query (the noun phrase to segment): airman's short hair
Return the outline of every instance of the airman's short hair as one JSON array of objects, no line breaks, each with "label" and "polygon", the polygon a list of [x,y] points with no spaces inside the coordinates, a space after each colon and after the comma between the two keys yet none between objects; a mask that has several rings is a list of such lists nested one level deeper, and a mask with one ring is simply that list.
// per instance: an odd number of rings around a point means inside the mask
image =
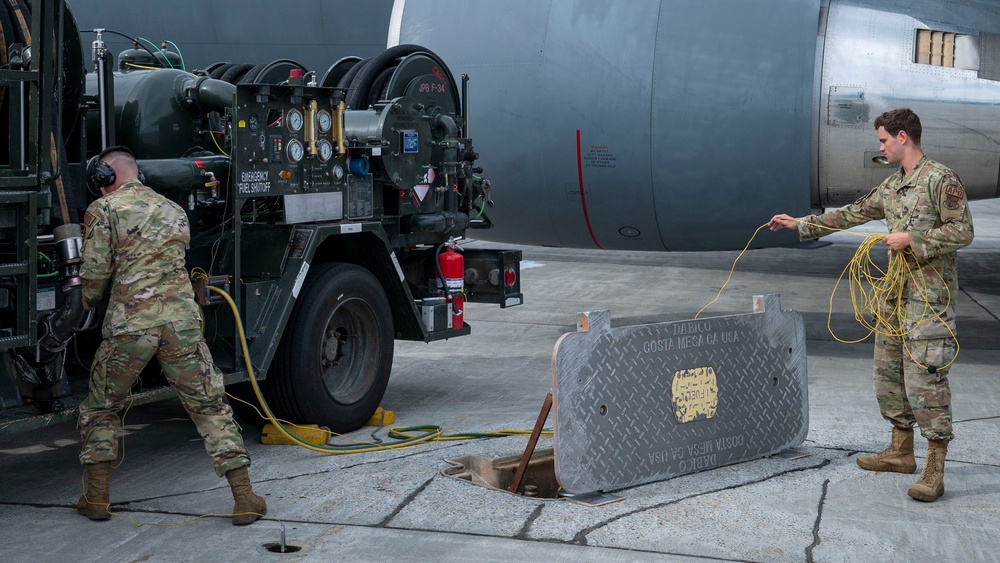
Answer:
[{"label": "airman's short hair", "polygon": [[888,134],[895,136],[901,131],[905,131],[908,137],[913,140],[915,144],[920,145],[922,128],[919,117],[909,108],[898,108],[883,113],[874,121],[874,128],[884,127]]}]

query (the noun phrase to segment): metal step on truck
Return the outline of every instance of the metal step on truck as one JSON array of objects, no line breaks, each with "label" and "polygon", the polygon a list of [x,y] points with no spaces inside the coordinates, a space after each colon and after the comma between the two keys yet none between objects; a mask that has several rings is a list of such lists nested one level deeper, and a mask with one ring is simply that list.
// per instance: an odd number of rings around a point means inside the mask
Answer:
[{"label": "metal step on truck", "polygon": [[[490,184],[475,162],[478,157],[467,131],[468,78],[458,81],[434,52],[404,44],[369,59],[344,58],[317,72],[286,58],[262,64],[221,63],[189,72],[176,52],[140,45],[113,56],[99,31],[86,59],[72,14],[62,1],[4,2],[0,82],[4,94],[0,117],[8,133],[0,144],[0,194],[0,435],[75,419],[75,407],[86,396],[89,367],[100,340],[104,306],[86,314],[80,305],[81,219],[88,204],[101,196],[86,187],[86,161],[110,145],[126,145],[136,156],[146,184],[185,208],[192,231],[186,262],[202,315],[205,338],[232,394],[251,398],[240,332],[245,335],[250,366],[276,416],[345,432],[361,427],[379,406],[390,376],[395,339],[430,342],[470,334],[463,312],[466,302],[497,303],[501,308],[521,304],[519,251],[455,248],[472,230],[489,228]],[[137,405],[173,395],[153,361],[133,391]],[[246,420],[256,415],[235,401],[232,406]],[[217,289],[229,294],[235,310]]]}]

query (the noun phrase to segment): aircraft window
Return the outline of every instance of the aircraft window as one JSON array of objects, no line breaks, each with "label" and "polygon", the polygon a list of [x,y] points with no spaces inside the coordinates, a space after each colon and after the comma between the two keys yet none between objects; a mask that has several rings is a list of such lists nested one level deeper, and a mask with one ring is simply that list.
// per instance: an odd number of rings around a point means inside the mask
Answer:
[{"label": "aircraft window", "polygon": [[980,65],[979,54],[979,40],[978,36],[924,29],[917,29],[915,63],[972,70],[978,70]]}]

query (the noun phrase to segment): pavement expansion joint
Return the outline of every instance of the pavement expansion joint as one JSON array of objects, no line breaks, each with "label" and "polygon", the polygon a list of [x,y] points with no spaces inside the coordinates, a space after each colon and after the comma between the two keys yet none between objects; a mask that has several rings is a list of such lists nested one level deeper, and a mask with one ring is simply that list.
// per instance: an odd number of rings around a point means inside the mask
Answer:
[{"label": "pavement expansion joint", "polygon": [[584,538],[592,532],[625,518],[644,512],[655,510],[680,503],[703,496],[715,494],[765,482],[777,478],[796,473],[820,469],[831,464],[831,460],[825,459],[819,463],[778,472],[759,478],[728,486],[715,488],[673,499],[653,505],[642,507],[621,514],[584,529],[578,534],[576,538]]},{"label": "pavement expansion joint", "polygon": [[520,539],[526,539],[531,528],[534,523],[542,514],[545,507],[545,503],[540,503],[529,516],[520,530],[514,537]]},{"label": "pavement expansion joint", "polygon": [[411,503],[434,481],[434,477],[431,477],[406,497],[385,519],[375,526],[378,528],[384,528],[404,509]]},{"label": "pavement expansion joint", "polygon": [[353,464],[344,465],[327,471],[354,469],[360,467],[389,464],[408,458],[425,456],[431,453],[436,453],[450,449],[462,447],[467,447],[468,442],[459,442],[455,443],[448,443],[442,444],[438,443],[432,444],[424,444],[421,450],[376,460],[368,460]]},{"label": "pavement expansion joint", "polygon": [[984,421],[991,420],[995,420],[1000,419],[1000,416],[989,416],[987,417],[973,418],[969,419],[959,420],[953,421],[953,425],[955,425],[970,422]]},{"label": "pavement expansion joint", "polygon": [[822,525],[823,512],[829,488],[830,479],[825,479],[822,485],[822,489],[817,508],[817,513],[812,532],[813,537],[813,541],[805,550],[807,562],[813,562],[813,552],[822,542],[820,534],[821,525]]}]

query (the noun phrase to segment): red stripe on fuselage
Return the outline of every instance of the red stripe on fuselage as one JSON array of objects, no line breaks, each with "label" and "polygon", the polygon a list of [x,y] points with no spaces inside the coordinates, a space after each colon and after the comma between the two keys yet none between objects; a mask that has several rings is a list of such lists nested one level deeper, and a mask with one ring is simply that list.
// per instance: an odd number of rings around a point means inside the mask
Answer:
[{"label": "red stripe on fuselage", "polygon": [[580,190],[581,202],[584,217],[588,231],[596,247],[600,249],[602,248],[597,240],[590,221],[585,196],[582,161],[581,140],[581,131],[577,129],[576,134],[577,159],[579,186]]}]

